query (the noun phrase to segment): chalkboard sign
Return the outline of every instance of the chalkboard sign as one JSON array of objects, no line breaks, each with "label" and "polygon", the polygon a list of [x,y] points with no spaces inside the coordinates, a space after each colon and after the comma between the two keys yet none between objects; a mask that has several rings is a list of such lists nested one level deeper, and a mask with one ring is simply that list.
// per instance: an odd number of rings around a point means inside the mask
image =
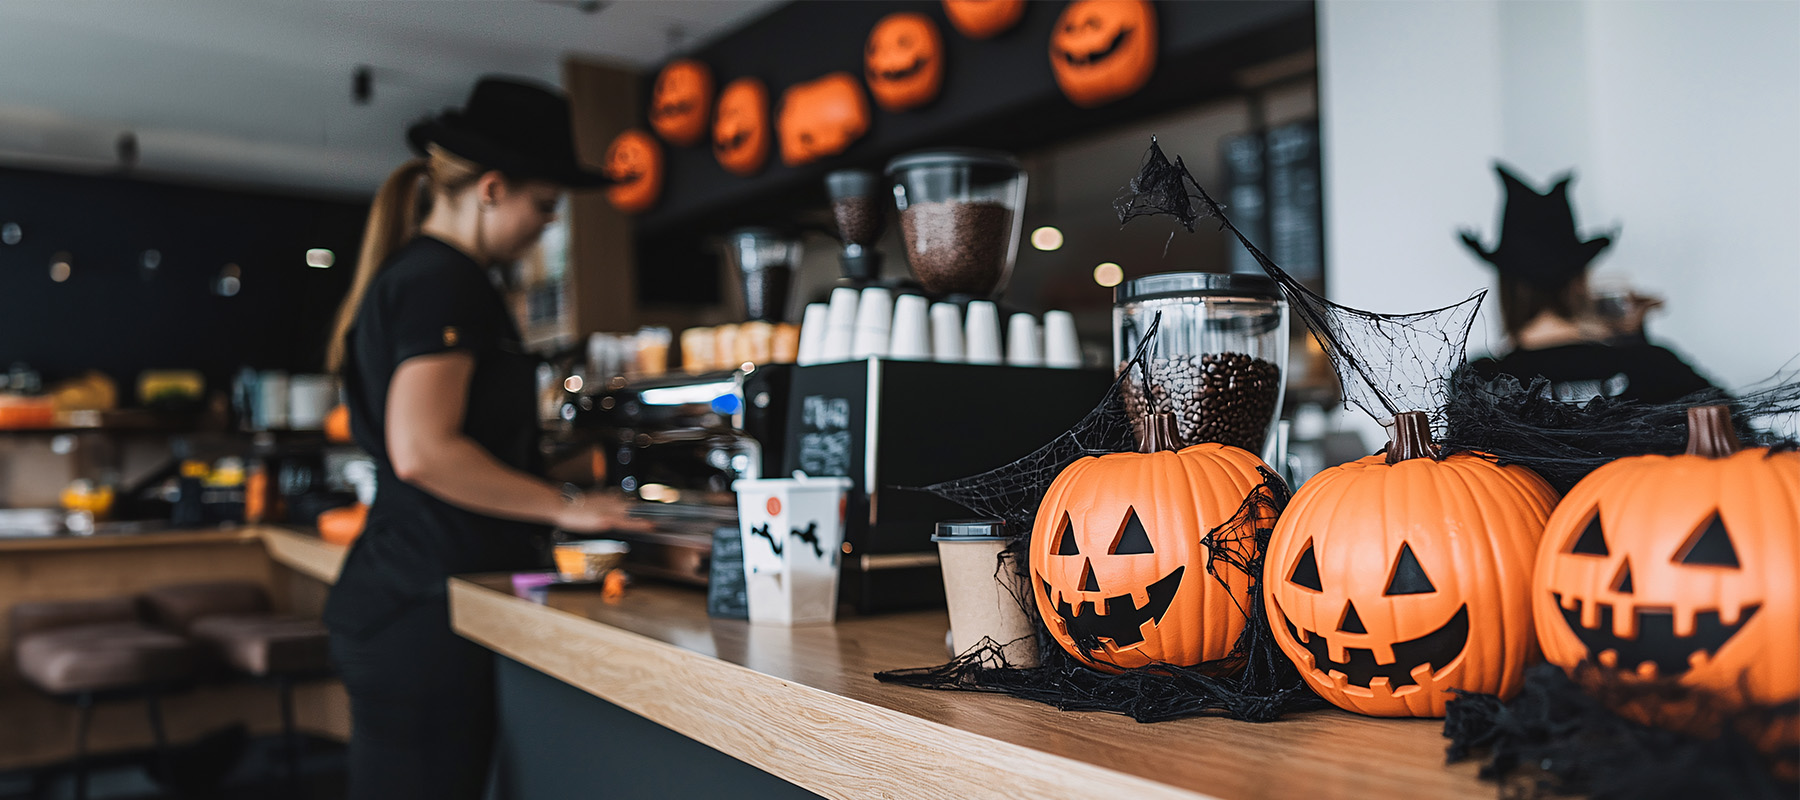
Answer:
[{"label": "chalkboard sign", "polygon": [[817,395],[802,397],[800,410],[802,427],[798,443],[798,467],[808,475],[817,477],[852,476],[852,444],[850,402],[848,398]]},{"label": "chalkboard sign", "polygon": [[708,615],[717,618],[748,619],[748,610],[742,541],[739,529],[735,526],[715,528],[713,540],[708,588]]},{"label": "chalkboard sign", "polygon": [[[1278,126],[1265,132],[1226,137],[1220,144],[1226,184],[1223,201],[1235,225],[1288,273],[1303,281],[1316,281],[1323,277],[1322,194],[1317,120],[1310,120]],[[1231,271],[1261,273],[1261,269],[1249,252],[1229,241]]]}]

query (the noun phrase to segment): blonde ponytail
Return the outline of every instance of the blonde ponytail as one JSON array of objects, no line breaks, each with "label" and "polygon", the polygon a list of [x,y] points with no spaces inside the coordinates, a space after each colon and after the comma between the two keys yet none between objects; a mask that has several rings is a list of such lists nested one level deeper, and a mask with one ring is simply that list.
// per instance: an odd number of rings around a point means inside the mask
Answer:
[{"label": "blonde ponytail", "polygon": [[416,231],[420,201],[419,183],[427,174],[429,162],[424,158],[410,160],[394,171],[382,185],[372,203],[352,284],[339,310],[327,354],[327,370],[333,373],[341,371],[346,353],[348,332],[354,324],[362,302],[379,269],[394,249],[412,237]]}]

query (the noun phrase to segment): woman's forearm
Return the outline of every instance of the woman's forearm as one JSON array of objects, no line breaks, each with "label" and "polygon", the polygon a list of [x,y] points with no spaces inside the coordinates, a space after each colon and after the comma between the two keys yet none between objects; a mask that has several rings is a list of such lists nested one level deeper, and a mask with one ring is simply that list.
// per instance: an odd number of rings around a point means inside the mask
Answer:
[{"label": "woman's forearm", "polygon": [[449,504],[486,515],[549,524],[559,524],[565,502],[559,490],[542,480],[506,465],[474,441],[463,435],[451,435],[420,448],[409,467],[398,477]]}]

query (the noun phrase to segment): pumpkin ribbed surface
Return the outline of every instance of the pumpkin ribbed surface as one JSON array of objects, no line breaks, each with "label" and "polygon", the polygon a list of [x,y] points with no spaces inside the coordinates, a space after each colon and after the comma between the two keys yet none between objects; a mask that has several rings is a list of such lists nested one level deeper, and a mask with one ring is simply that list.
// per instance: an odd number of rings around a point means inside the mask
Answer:
[{"label": "pumpkin ribbed surface", "polygon": [[1298,491],[1275,528],[1265,563],[1265,603],[1277,642],[1317,693],[1344,709],[1377,716],[1441,716],[1454,688],[1509,697],[1521,687],[1524,669],[1537,657],[1531,614],[1530,583],[1537,543],[1558,495],[1539,476],[1520,466],[1502,467],[1475,454],[1459,454],[1443,459],[1413,458],[1389,465],[1384,455],[1370,456],[1317,474]]},{"label": "pumpkin ribbed surface", "polygon": [[1245,450],[1218,444],[1201,444],[1175,452],[1125,453],[1080,459],[1062,472],[1047,491],[1034,526],[1030,562],[1037,605],[1053,637],[1083,663],[1110,671],[1162,663],[1189,666],[1227,656],[1244,626],[1251,578],[1221,562],[1217,570],[1225,585],[1206,571],[1208,552],[1200,539],[1236,514],[1246,498],[1262,483],[1263,461]]}]

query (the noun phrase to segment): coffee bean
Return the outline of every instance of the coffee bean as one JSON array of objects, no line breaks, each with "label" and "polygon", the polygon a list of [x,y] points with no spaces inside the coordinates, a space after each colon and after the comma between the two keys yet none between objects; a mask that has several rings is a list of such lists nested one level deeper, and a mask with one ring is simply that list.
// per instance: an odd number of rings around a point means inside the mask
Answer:
[{"label": "coffee bean", "polygon": [[902,227],[909,261],[916,276],[927,291],[936,294],[969,294],[979,296],[990,295],[1002,277],[1006,256],[1011,245],[1013,211],[1005,205],[992,202],[945,201],[912,203],[901,214]]},{"label": "coffee bean", "polygon": [[1275,413],[1282,380],[1280,368],[1269,362],[1241,353],[1220,353],[1147,359],[1150,381],[1148,396],[1138,384],[1144,379],[1141,371],[1134,368],[1123,385],[1123,400],[1140,441],[1144,433],[1142,420],[1150,413],[1173,413],[1176,417],[1178,437],[1186,444],[1218,442],[1260,454],[1266,440],[1269,422]]}]

